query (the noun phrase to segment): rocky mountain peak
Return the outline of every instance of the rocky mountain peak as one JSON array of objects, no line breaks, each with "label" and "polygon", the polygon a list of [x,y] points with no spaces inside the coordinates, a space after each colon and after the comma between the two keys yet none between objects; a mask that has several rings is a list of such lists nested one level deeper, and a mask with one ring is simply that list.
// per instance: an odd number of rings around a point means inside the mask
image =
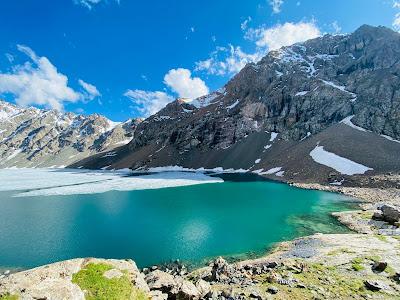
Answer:
[{"label": "rocky mountain peak", "polygon": [[134,132],[141,120],[130,120],[122,124],[113,122],[103,116],[96,114],[86,116],[60,112],[55,110],[44,110],[30,107],[22,108],[8,102],[0,101],[0,167],[38,167],[61,166],[67,165],[90,155],[118,147],[130,142]]}]

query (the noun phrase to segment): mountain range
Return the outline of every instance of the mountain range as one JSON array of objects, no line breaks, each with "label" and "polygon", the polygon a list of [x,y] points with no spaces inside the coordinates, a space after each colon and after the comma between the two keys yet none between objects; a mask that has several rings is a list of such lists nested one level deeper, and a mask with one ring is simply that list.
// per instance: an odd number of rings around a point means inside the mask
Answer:
[{"label": "mountain range", "polygon": [[58,165],[68,165],[75,168],[114,169],[129,168],[137,170],[148,170],[155,167],[179,166],[183,169],[218,169],[249,171],[274,179],[289,182],[317,182],[338,185],[362,182],[362,178],[397,172],[400,168],[400,34],[387,28],[364,25],[350,35],[328,35],[269,52],[260,62],[248,64],[221,89],[208,95],[189,102],[182,99],[178,99],[144,121],[132,120],[122,124],[116,124],[98,115],[84,116],[32,109],[20,109],[4,102],[0,102],[0,167],[19,166],[35,167]]}]

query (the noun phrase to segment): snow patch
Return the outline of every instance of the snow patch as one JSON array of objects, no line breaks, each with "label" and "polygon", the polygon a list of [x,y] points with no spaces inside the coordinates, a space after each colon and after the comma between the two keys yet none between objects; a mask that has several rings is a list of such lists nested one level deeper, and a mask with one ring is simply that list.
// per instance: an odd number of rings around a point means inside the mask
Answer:
[{"label": "snow patch", "polygon": [[238,100],[236,100],[232,105],[225,107],[229,110],[232,109],[238,105],[240,101]]},{"label": "snow patch", "polygon": [[255,164],[259,164],[261,161],[261,159],[257,159],[255,162]]},{"label": "snow patch", "polygon": [[296,96],[304,96],[310,92],[311,91],[303,91],[296,93],[295,97]]},{"label": "snow patch", "polygon": [[279,133],[273,132],[271,132],[271,135],[270,142],[272,142],[277,138],[278,134]]},{"label": "snow patch", "polygon": [[281,172],[282,168],[283,167],[276,167],[271,169],[270,169],[267,171],[260,174],[265,175],[270,175],[275,174],[279,172]]},{"label": "snow patch", "polygon": [[367,167],[363,165],[337,155],[331,152],[326,151],[323,146],[316,146],[310,153],[310,155],[313,159],[316,162],[334,169],[342,174],[348,175],[363,174],[370,170],[374,169]]}]

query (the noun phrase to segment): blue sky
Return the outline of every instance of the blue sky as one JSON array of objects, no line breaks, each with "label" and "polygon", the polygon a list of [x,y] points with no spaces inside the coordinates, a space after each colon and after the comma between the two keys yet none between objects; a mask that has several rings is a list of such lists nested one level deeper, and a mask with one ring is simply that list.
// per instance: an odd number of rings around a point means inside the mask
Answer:
[{"label": "blue sky", "polygon": [[327,33],[350,33],[363,24],[380,25],[400,29],[400,4],[391,0],[204,0],[154,0],[150,1],[116,0],[5,0],[0,3],[0,97],[15,103],[85,113],[100,113],[116,121],[122,121],[131,117],[148,116],[176,97],[194,98],[219,88],[247,62],[256,61],[272,49]]}]

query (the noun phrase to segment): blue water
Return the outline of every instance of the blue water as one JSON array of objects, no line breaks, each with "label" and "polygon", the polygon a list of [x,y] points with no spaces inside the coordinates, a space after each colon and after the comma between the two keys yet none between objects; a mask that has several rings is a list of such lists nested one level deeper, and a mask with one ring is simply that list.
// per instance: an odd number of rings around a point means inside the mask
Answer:
[{"label": "blue water", "polygon": [[177,259],[193,264],[201,264],[216,256],[240,257],[264,254],[274,243],[317,232],[327,233],[349,232],[330,216],[330,212],[354,208],[354,203],[344,196],[326,192],[302,190],[282,184],[265,181],[229,182],[163,189],[126,192],[110,192],[101,194],[62,196],[30,197],[16,198],[9,192],[0,192],[0,266],[14,268],[28,268],[52,262],[79,257],[130,258],[134,260],[142,267],[166,262]]}]

